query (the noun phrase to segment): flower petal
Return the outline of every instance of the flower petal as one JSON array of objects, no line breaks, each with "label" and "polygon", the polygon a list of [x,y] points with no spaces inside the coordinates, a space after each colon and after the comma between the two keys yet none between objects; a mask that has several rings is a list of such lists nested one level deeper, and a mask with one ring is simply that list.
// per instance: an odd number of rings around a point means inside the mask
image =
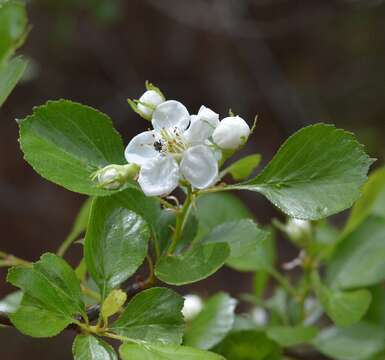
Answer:
[{"label": "flower petal", "polygon": [[153,126],[156,131],[159,131],[163,129],[176,128],[183,132],[189,124],[190,120],[190,116],[188,111],[185,106],[181,103],[177,101],[173,100],[168,100],[157,106],[153,114],[152,121]]},{"label": "flower petal", "polygon": [[206,188],[210,186],[214,183],[217,178],[218,174],[218,165],[217,160],[212,150],[208,146],[202,145],[198,145],[188,149],[184,154],[181,162],[180,167],[181,172],[185,178],[189,181],[194,188],[202,189]]},{"label": "flower petal", "polygon": [[154,143],[159,139],[155,131],[147,131],[139,134],[132,138],[125,150],[125,157],[127,162],[142,165],[147,162],[147,161],[156,157],[159,155],[154,146]]},{"label": "flower petal", "polygon": [[189,144],[201,144],[212,135],[215,129],[219,123],[219,115],[210,109],[202,105],[197,115],[195,116],[191,116],[191,124],[189,128],[185,131],[184,136],[186,140]]},{"label": "flower petal", "polygon": [[180,176],[179,175],[179,168],[178,164],[172,156],[163,156],[159,155],[158,157],[145,163],[141,168],[138,180],[138,182],[146,196],[163,196],[172,192],[178,185]]}]

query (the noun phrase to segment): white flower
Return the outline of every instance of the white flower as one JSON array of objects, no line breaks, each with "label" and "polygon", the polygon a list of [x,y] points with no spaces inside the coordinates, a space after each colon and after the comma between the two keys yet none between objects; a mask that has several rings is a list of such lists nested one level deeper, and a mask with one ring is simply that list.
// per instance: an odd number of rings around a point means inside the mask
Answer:
[{"label": "white flower", "polygon": [[191,320],[197,316],[201,311],[203,307],[203,303],[200,297],[196,295],[191,294],[184,296],[185,302],[184,300],[184,305],[182,311],[184,318],[187,321]]},{"label": "white flower", "polygon": [[152,116],[152,123],[154,130],[142,132],[132,139],[125,150],[125,156],[127,161],[141,166],[138,181],[144,193],[148,196],[161,196],[169,194],[177,187],[181,179],[186,179],[194,188],[201,189],[211,186],[218,176],[218,161],[208,141],[218,123],[218,115],[206,107],[202,106],[197,115],[191,117],[190,125],[190,116],[184,105],[174,100],[169,100],[158,105],[155,109]]},{"label": "white flower", "polygon": [[214,143],[218,145],[222,149],[230,149],[234,150],[237,149],[246,142],[248,137],[250,133],[250,129],[247,123],[243,119],[238,116],[232,116],[223,119],[219,124],[212,135]]},{"label": "white flower", "polygon": [[163,102],[166,100],[157,91],[153,90],[147,90],[139,99],[139,101],[137,105],[138,110],[144,115],[147,117],[151,117],[155,108]]}]

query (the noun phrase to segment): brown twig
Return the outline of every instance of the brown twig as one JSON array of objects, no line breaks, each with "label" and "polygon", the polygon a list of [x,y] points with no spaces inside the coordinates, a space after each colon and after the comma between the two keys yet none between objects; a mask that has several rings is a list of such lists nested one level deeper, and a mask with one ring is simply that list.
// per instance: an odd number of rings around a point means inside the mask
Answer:
[{"label": "brown twig", "polygon": [[[145,280],[138,280],[128,286],[124,289],[127,294],[127,299],[131,298],[140,292],[154,285],[155,281],[156,280],[152,277]],[[100,311],[100,304],[95,305],[91,306],[87,309],[87,314],[89,322],[92,322],[98,319]],[[13,325],[9,318],[8,314],[0,311],[0,325],[13,327]],[[74,323],[67,326],[66,330],[73,330],[78,331],[79,327]],[[80,318],[76,320],[82,320]]]}]

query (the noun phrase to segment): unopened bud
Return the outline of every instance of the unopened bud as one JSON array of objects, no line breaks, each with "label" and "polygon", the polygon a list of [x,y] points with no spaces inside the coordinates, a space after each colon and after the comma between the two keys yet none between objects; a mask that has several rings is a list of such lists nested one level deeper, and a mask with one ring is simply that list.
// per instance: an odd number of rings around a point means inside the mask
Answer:
[{"label": "unopened bud", "polygon": [[201,298],[196,295],[190,294],[185,296],[184,297],[185,301],[184,302],[184,306],[182,310],[182,313],[186,321],[189,321],[196,317],[201,311],[203,307],[203,303]]},{"label": "unopened bud", "polygon": [[147,90],[139,99],[139,101],[137,105],[139,111],[143,113],[146,117],[150,117],[157,106],[165,101],[163,97],[160,94],[153,90]]},{"label": "unopened bud", "polygon": [[117,165],[113,164],[107,166],[102,169],[97,171],[93,176],[93,179],[97,181],[98,185],[103,188],[109,190],[114,190],[118,189],[122,186],[129,180],[133,180],[137,175],[139,171],[139,166],[135,164]]},{"label": "unopened bud", "polygon": [[142,117],[147,120],[151,120],[152,115],[156,107],[162,103],[165,102],[165,98],[159,88],[150,83],[151,82],[146,81],[146,87],[147,91],[137,100],[132,100],[128,99],[129,104],[134,111]]},{"label": "unopened bud", "polygon": [[223,119],[215,129],[212,137],[215,144],[219,146],[222,149],[234,150],[245,144],[247,140],[250,133],[250,129],[247,123],[243,119],[238,116],[232,116]]},{"label": "unopened bud", "polygon": [[304,245],[311,236],[312,229],[311,224],[309,221],[299,219],[291,218],[288,221],[286,225],[286,232],[290,239],[295,243],[300,245]]}]

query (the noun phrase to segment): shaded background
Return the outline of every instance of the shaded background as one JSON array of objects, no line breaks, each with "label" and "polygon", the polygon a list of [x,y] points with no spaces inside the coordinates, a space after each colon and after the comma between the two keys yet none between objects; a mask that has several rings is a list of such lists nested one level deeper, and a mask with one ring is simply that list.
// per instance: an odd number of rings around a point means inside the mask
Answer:
[{"label": "shaded background", "polygon": [[[143,93],[144,81],[148,79],[160,87],[169,99],[181,100],[194,114],[202,103],[225,116],[230,108],[251,123],[255,115],[259,116],[258,126],[243,153],[262,152],[265,163],[288,136],[301,127],[319,121],[332,123],[356,133],[361,142],[366,143],[368,152],[381,163],[384,155],[385,70],[385,3],[380,0],[173,0],[66,0],[29,1],[29,12],[32,31],[21,52],[30,58],[30,68],[24,82],[20,84],[0,111],[0,249],[34,261],[45,251],[55,251],[67,234],[83,198],[42,179],[23,160],[18,145],[15,118],[22,118],[31,113],[33,106],[42,104],[50,99],[66,98],[96,107],[111,116],[126,142],[138,132],[144,130],[147,124],[131,111],[126,102],[126,97],[137,98]],[[5,360],[32,359],[71,359],[71,342],[74,335],[69,332],[53,340],[37,340],[25,337],[12,330],[0,332],[0,358]],[[203,295],[222,288],[234,294],[250,289],[250,277],[224,269],[208,280],[181,291],[196,291]],[[250,193],[240,193],[243,199],[261,223],[266,224],[272,216],[280,216],[265,199]],[[281,262],[295,257],[295,249],[279,242]],[[0,269],[0,296],[12,290],[5,282],[5,271]],[[80,255],[80,248],[74,247],[68,254],[69,261],[75,264]]]}]

